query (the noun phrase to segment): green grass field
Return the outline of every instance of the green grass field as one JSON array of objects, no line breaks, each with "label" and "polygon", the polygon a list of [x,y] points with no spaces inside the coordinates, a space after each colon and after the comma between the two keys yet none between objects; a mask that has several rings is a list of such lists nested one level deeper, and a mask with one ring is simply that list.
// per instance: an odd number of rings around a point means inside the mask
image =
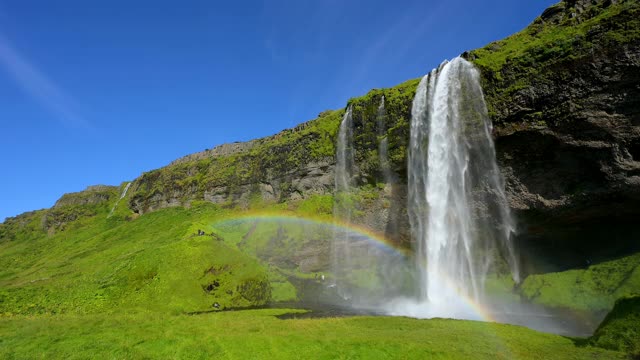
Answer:
[{"label": "green grass field", "polygon": [[248,310],[211,313],[191,316],[146,312],[123,313],[106,315],[98,314],[91,315],[21,316],[0,319],[0,359],[84,359],[88,358],[123,359],[356,359],[624,359],[623,353],[586,346],[576,345],[571,339],[539,332],[516,326],[468,321],[436,319],[430,320],[384,317],[361,317],[281,320],[273,316],[289,310]]}]

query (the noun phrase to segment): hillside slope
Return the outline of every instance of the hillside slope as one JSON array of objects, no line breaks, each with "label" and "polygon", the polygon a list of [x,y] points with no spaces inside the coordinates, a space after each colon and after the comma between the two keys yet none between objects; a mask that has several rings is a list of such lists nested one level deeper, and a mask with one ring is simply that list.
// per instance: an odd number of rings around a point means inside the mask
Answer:
[{"label": "hillside slope", "polygon": [[272,301],[272,285],[266,269],[251,257],[228,245],[221,238],[202,233],[200,222],[223,215],[222,210],[210,204],[204,204],[187,209],[180,208],[166,209],[133,220],[124,205],[111,212],[118,198],[114,196],[96,196],[96,190],[102,194],[117,195],[113,188],[91,188],[84,192],[64,196],[52,210],[27,213],[3,225],[3,239],[0,243],[0,315],[11,316],[16,314],[105,313],[143,309],[174,313],[185,313],[237,307],[264,305]]}]

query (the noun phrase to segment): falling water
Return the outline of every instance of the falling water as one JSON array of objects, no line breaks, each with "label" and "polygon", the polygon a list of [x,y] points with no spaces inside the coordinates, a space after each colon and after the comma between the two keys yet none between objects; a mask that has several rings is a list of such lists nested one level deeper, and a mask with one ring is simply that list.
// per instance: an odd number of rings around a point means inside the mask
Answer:
[{"label": "falling water", "polygon": [[[352,209],[351,198],[352,182],[354,167],[353,132],[352,113],[352,109],[350,105],[344,115],[339,129],[336,153],[334,217],[338,220],[345,222],[350,222]],[[335,284],[340,295],[344,298],[349,298],[350,295],[343,281],[351,270],[351,243],[350,235],[347,231],[337,230],[334,235],[332,246],[332,264]]]},{"label": "falling water", "polygon": [[386,122],[385,97],[382,95],[376,118],[377,122],[377,133],[379,141],[378,148],[380,167],[384,183],[389,184],[395,181],[390,165],[388,157],[388,139],[386,133]]},{"label": "falling water", "polygon": [[353,132],[352,109],[350,105],[344,115],[339,130],[336,157],[336,165],[335,186],[336,192],[350,192],[352,184],[351,180],[353,176],[354,159],[353,142]]},{"label": "falling water", "polygon": [[129,182],[125,187],[121,195],[116,202],[112,208],[108,216],[109,217],[111,217],[116,208],[120,201],[121,200],[125,197],[128,190],[131,184],[131,182]]},{"label": "falling water", "polygon": [[423,78],[418,87],[413,104],[412,112],[408,178],[409,193],[408,208],[417,264],[417,284],[419,301],[435,305],[451,304],[462,296],[482,302],[485,277],[490,270],[498,269],[503,260],[510,266],[515,282],[519,281],[516,260],[510,240],[514,227],[506,201],[503,180],[496,163],[494,146],[491,135],[491,125],[479,80],[479,73],[470,63],[461,58],[455,58],[450,62],[446,62]]}]

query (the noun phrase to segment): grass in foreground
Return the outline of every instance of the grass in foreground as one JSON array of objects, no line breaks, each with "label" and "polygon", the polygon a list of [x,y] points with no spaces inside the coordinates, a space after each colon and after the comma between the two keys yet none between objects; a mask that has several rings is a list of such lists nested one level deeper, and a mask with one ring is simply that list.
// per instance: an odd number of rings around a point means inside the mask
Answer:
[{"label": "grass in foreground", "polygon": [[534,331],[523,327],[490,323],[441,319],[425,320],[385,317],[365,317],[279,320],[274,316],[291,310],[250,310],[203,314],[195,316],[180,315],[176,316],[156,313],[124,313],[117,315],[68,315],[0,318],[0,359],[74,359],[97,358],[140,359],[150,358],[218,359],[471,359],[623,359],[625,354],[591,347],[580,347],[568,338]]}]

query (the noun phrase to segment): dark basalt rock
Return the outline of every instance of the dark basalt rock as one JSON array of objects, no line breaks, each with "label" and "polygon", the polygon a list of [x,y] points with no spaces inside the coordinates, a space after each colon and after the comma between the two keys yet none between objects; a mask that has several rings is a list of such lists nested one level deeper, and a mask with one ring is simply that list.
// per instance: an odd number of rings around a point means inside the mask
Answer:
[{"label": "dark basalt rock", "polygon": [[[541,252],[557,266],[570,267],[586,259],[617,255],[631,251],[638,251],[638,232],[634,230],[635,221],[640,215],[640,71],[640,41],[635,39],[612,46],[608,39],[619,29],[638,25],[625,24],[640,16],[637,5],[587,31],[591,46],[585,51],[576,50],[572,56],[547,61],[545,67],[532,71],[513,62],[503,65],[501,81],[483,71],[484,88],[489,106],[493,109],[498,160],[505,177],[509,201],[520,222],[519,235],[525,249]],[[612,4],[599,1],[567,1],[565,7],[587,14]],[[514,85],[514,80],[526,85],[504,97],[504,91]],[[561,5],[547,11],[545,16],[560,16]],[[609,235],[595,232],[594,224],[610,229]]]}]

